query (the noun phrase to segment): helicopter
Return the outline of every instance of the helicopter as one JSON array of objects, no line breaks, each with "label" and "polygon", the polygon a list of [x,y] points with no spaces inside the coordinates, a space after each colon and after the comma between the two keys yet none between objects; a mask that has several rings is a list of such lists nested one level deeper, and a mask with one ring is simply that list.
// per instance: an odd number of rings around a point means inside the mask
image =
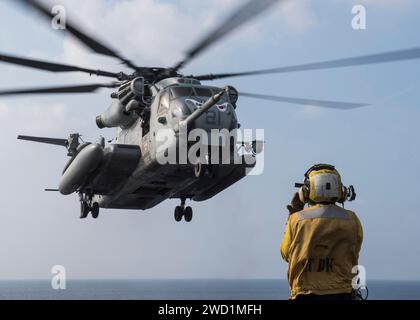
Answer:
[{"label": "helicopter", "polygon": [[[95,53],[115,58],[133,71],[130,75],[123,72],[113,72],[21,57],[0,53],[1,62],[52,72],[80,72],[101,77],[113,78],[114,82],[0,91],[0,96],[49,94],[92,93],[102,88],[116,90],[110,94],[113,101],[109,108],[95,118],[98,128],[118,128],[117,135],[107,143],[102,136],[95,143],[81,141],[79,133],[74,133],[65,139],[20,135],[17,139],[66,147],[68,157],[58,189],[46,189],[46,191],[59,191],[62,195],[78,194],[80,201],[80,218],[87,218],[90,213],[93,218],[98,218],[100,209],[120,209],[147,210],[168,199],[180,199],[180,204],[174,209],[174,217],[177,222],[183,220],[190,222],[193,216],[193,209],[186,205],[186,200],[205,201],[217,195],[246,176],[255,167],[257,154],[262,152],[264,141],[254,140],[249,142],[238,141],[236,131],[241,127],[236,112],[239,96],[288,103],[346,110],[368,106],[369,104],[296,98],[242,92],[228,85],[223,88],[202,84],[207,81],[237,77],[339,68],[420,58],[420,48],[415,48],[341,59],[284,67],[251,71],[196,75],[185,75],[180,72],[183,67],[230,33],[244,25],[281,1],[277,0],[247,0],[225,20],[188,50],[183,60],[168,68],[156,67],[141,67],[87,33],[67,18],[65,30]],[[196,128],[208,133],[214,130],[226,130],[233,133],[233,142],[228,144],[228,149],[221,164],[210,161],[210,156],[221,150],[219,137],[214,141],[208,141],[199,151],[200,155],[196,161],[180,161],[182,152],[187,152],[193,145],[187,140],[185,149],[181,150],[181,139]],[[23,5],[49,19],[54,19],[51,7],[38,0],[17,0]],[[160,163],[168,154],[170,150],[175,151],[175,163]],[[168,133],[165,141],[157,138],[162,131]]]}]

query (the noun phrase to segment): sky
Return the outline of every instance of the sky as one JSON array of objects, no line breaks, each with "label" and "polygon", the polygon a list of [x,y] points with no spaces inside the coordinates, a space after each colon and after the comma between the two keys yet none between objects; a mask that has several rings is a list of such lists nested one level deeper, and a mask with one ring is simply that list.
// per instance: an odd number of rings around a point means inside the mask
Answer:
[{"label": "sky", "polygon": [[[148,211],[102,210],[99,219],[79,219],[78,195],[64,196],[42,190],[57,187],[67,157],[64,148],[17,141],[15,136],[23,134],[64,138],[73,132],[81,132],[86,141],[94,141],[101,135],[111,139],[115,129],[97,130],[94,120],[111,102],[108,90],[92,94],[0,98],[0,192],[1,196],[0,251],[0,279],[50,279],[53,265],[64,265],[68,279],[108,278],[286,278],[287,264],[280,259],[279,247],[287,217],[286,207],[295,191],[294,183],[301,181],[308,167],[319,162],[335,164],[345,183],[355,185],[358,198],[345,206],[357,213],[363,225],[365,237],[359,263],[365,266],[368,279],[420,280],[418,185],[419,180],[420,142],[416,136],[420,111],[418,103],[420,61],[407,61],[391,64],[232,79],[216,81],[212,85],[233,85],[241,91],[285,96],[369,103],[369,107],[348,111],[315,108],[240,98],[237,110],[242,128],[264,129],[266,142],[263,175],[247,177],[224,192],[205,202],[187,203],[195,209],[192,223],[176,223],[172,215],[178,200],[169,200]],[[420,2],[412,0],[330,0],[326,1],[288,0],[226,38],[186,67],[184,74],[251,70],[291,65],[414,47],[418,46]],[[185,51],[204,33],[221,21],[242,1],[194,0],[61,0],[69,17],[140,65],[170,66],[181,59]],[[52,29],[49,23],[12,1],[0,1],[0,52],[114,71],[127,71],[117,60],[95,55],[62,31]],[[81,74],[57,74],[0,64],[0,89],[110,81]],[[367,12],[367,30],[356,30],[351,27],[352,7],[357,4],[365,4]]]}]

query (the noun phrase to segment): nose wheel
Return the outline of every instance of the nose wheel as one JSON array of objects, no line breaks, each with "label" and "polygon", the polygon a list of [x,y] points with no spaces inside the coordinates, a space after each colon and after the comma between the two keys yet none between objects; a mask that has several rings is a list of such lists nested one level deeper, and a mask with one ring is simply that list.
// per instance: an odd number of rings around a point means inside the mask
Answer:
[{"label": "nose wheel", "polygon": [[174,213],[174,217],[176,221],[176,222],[180,222],[182,220],[183,212],[183,208],[181,206],[177,206],[175,209]]},{"label": "nose wheel", "polygon": [[174,215],[175,221],[179,222],[182,220],[183,216],[186,222],[190,222],[192,219],[193,215],[193,211],[191,207],[189,206],[185,207],[185,199],[181,199],[181,205],[176,207],[174,211]]},{"label": "nose wheel", "polygon": [[91,213],[93,218],[96,219],[98,218],[99,214],[99,204],[95,202],[95,203],[92,204],[91,209]]},{"label": "nose wheel", "polygon": [[184,211],[184,218],[186,222],[190,222],[192,219],[193,215],[193,211],[191,207],[189,206],[187,206]]}]

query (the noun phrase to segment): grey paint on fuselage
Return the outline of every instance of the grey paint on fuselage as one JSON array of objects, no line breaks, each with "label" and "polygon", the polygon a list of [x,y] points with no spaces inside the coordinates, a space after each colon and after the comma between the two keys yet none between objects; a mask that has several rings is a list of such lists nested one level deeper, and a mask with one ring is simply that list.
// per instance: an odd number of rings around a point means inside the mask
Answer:
[{"label": "grey paint on fuselage", "polygon": [[[151,106],[150,129],[144,136],[140,118],[129,129],[120,129],[117,137],[111,142],[114,144],[139,146],[141,153],[141,157],[135,169],[123,185],[102,195],[95,195],[93,200],[99,203],[100,207],[111,208],[144,209],[151,208],[165,199],[183,197],[203,201],[224,189],[224,185],[229,186],[244,176],[245,168],[242,164],[219,167],[218,174],[211,178],[199,179],[195,177],[192,164],[181,165],[175,164],[159,165],[157,158],[158,143],[155,138],[159,130],[168,129],[174,131],[174,139],[172,143],[179,143],[174,129],[179,120],[173,110],[179,108],[184,111],[185,116],[195,111],[194,101],[198,103],[204,103],[209,97],[188,96],[172,97],[169,91],[174,87],[190,87],[210,90],[214,94],[221,91],[220,88],[205,86],[201,86],[197,80],[178,78],[168,78],[152,86],[154,100]],[[195,121],[193,127],[209,131],[213,129],[235,129],[238,125],[235,110],[231,104],[224,100],[218,104],[225,103],[226,109],[222,111],[216,106],[212,107]],[[166,123],[157,121],[162,117],[166,118]],[[212,188],[218,192],[212,192]]]}]

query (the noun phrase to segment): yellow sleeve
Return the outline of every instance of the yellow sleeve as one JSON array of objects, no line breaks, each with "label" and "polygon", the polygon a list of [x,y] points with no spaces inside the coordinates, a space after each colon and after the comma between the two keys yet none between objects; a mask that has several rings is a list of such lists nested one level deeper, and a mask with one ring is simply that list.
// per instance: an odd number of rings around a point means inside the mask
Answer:
[{"label": "yellow sleeve", "polygon": [[287,222],[283,238],[280,249],[281,255],[283,259],[287,262],[289,262],[289,257],[291,241],[292,241],[291,228],[290,224],[291,224],[290,220],[291,220],[289,216],[288,222]]},{"label": "yellow sleeve", "polygon": [[356,223],[357,230],[357,234],[356,249],[357,254],[361,253],[360,252],[363,240],[363,230],[362,225],[359,219],[355,213],[351,211],[353,217]]},{"label": "yellow sleeve", "polygon": [[358,253],[360,252],[363,240],[363,230],[362,225],[359,219],[356,214],[354,215],[356,220],[358,232],[357,233],[357,244],[356,248]]}]

